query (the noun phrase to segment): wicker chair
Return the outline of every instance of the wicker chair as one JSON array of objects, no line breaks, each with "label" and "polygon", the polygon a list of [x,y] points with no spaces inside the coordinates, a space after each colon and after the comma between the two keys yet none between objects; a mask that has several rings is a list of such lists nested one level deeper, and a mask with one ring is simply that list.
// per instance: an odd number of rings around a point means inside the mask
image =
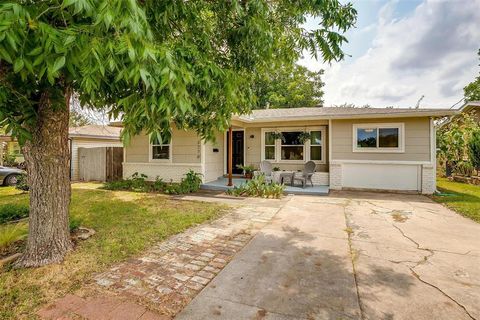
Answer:
[{"label": "wicker chair", "polygon": [[316,164],[312,161],[308,161],[305,165],[303,171],[300,173],[295,173],[293,180],[296,181],[301,181],[302,185],[302,188],[305,188],[306,184],[306,183],[310,182],[313,188],[313,184],[312,177],[315,171]]}]

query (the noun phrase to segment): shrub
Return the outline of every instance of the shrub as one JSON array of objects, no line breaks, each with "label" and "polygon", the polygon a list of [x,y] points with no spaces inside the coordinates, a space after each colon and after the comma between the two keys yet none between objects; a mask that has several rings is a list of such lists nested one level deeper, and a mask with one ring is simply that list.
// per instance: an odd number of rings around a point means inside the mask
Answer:
[{"label": "shrub", "polygon": [[29,213],[29,209],[27,205],[15,204],[5,204],[0,206],[0,224],[3,223],[11,221],[17,220],[28,217]]},{"label": "shrub", "polygon": [[461,161],[463,162],[458,162],[455,166],[454,171],[455,173],[464,176],[470,176],[473,174],[474,168],[470,162],[466,161]]},{"label": "shrub", "polygon": [[480,130],[478,130],[473,133],[468,145],[470,159],[472,164],[476,169],[478,174],[480,170]]},{"label": "shrub", "polygon": [[3,165],[7,167],[15,167],[17,164],[16,160],[16,156],[14,154],[10,153],[5,153],[3,157]]},{"label": "shrub", "polygon": [[130,179],[122,180],[107,182],[103,184],[102,189],[113,190],[125,190],[145,192],[149,191],[149,186],[146,180],[147,176],[143,174],[138,174],[138,172],[135,172]]},{"label": "shrub", "polygon": [[234,188],[227,191],[227,193],[236,196],[262,197],[263,198],[280,198],[283,194],[285,189],[284,185],[273,182],[267,183],[264,176],[260,175],[255,177],[239,186]]},{"label": "shrub", "polygon": [[178,185],[178,183],[172,183],[168,184],[158,177],[153,183],[146,181],[147,175],[135,173],[130,179],[111,182],[104,183],[102,187],[103,189],[112,190],[125,190],[141,192],[162,192],[168,194],[181,194],[195,192],[199,190],[202,181],[201,174],[197,173],[192,170],[190,170]]},{"label": "shrub", "polygon": [[17,183],[15,186],[16,189],[27,192],[28,190],[29,192],[29,187],[27,179],[27,175],[26,174],[22,174],[17,176]]}]

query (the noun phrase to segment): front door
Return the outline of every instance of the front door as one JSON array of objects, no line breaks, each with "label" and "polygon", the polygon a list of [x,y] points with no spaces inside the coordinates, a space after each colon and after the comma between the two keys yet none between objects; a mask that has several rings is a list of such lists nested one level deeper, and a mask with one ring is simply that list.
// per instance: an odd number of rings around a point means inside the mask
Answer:
[{"label": "front door", "polygon": [[[232,158],[233,168],[232,172],[235,174],[242,174],[243,170],[238,168],[239,165],[244,165],[244,131],[233,131],[232,136],[232,142],[233,146],[232,151]],[[229,132],[227,132],[227,173],[229,172],[228,161],[228,155],[230,151],[229,138]]]}]

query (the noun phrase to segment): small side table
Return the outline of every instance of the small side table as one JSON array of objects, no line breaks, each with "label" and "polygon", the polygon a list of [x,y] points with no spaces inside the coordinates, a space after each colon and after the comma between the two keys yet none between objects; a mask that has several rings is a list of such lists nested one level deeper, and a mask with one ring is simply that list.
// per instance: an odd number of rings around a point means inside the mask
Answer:
[{"label": "small side table", "polygon": [[290,185],[293,185],[294,181],[294,173],[295,172],[291,171],[280,172],[280,183],[283,183],[285,178],[289,179],[290,181]]}]

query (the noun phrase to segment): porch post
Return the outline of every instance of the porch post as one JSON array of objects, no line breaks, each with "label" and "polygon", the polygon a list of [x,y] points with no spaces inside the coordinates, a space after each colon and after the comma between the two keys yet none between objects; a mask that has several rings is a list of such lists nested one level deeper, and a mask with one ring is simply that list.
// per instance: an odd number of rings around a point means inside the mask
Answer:
[{"label": "porch post", "polygon": [[233,166],[233,139],[232,128],[230,125],[229,129],[228,140],[227,144],[228,154],[228,182],[227,186],[233,186],[232,174]]}]

